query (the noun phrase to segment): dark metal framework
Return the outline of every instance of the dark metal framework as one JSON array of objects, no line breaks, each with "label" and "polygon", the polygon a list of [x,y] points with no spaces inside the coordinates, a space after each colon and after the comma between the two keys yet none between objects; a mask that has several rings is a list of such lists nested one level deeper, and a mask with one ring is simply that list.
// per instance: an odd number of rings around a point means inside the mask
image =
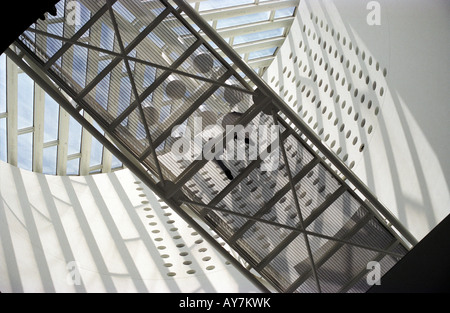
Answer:
[{"label": "dark metal framework", "polygon": [[[189,5],[181,0],[175,0],[175,8],[165,0],[142,1],[132,0],[81,0],[79,24],[67,20],[66,1],[58,3],[64,14],[58,18],[40,21],[23,34],[7,52],[10,57],[136,175],[223,254],[246,276],[264,291],[291,292],[363,292],[370,288],[366,281],[369,261],[379,261],[383,273],[393,266],[417,241],[359,180],[320,140],[282,100],[266,85]],[[235,178],[230,181],[217,164],[206,159],[177,160],[171,150],[173,142],[172,131],[177,125],[192,130],[194,117],[203,117],[203,123],[218,124],[226,114],[236,111],[243,113],[236,123],[240,125],[278,125],[280,130],[280,159],[277,171],[262,171],[262,160],[224,160]],[[198,220],[212,228],[242,259],[237,260],[203,229]],[[105,130],[101,134],[79,113],[84,110]],[[228,63],[209,45],[212,40],[233,64]],[[258,89],[252,89],[236,71],[241,70]],[[225,143],[230,139],[225,130],[215,141]],[[194,22],[195,28],[183,19],[184,13]],[[262,277],[262,281],[254,276],[255,271]],[[196,29],[200,29],[206,36],[201,36]]]}]

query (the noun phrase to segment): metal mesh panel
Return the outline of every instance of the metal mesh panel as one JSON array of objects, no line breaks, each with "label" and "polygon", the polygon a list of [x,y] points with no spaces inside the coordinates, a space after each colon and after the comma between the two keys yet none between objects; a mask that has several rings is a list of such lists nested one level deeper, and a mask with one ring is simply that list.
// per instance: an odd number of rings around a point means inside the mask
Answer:
[{"label": "metal mesh panel", "polygon": [[319,216],[311,223],[308,225],[307,230],[333,237],[342,238],[346,236],[346,232],[343,232],[344,229],[349,229],[362,219],[367,210],[361,207],[361,203],[356,200],[349,192],[346,192],[334,202]]},{"label": "metal mesh panel", "polygon": [[366,268],[367,264],[378,254],[376,252],[367,250],[352,246],[344,245],[323,264],[318,270],[318,274],[321,284],[322,291],[325,292],[334,293],[339,291],[341,287],[345,285],[351,281],[353,277]]},{"label": "metal mesh panel", "polygon": [[[300,202],[303,219],[307,220],[311,213],[322,204],[327,197],[333,193],[340,187],[340,183],[334,177],[322,164],[317,164],[296,186],[296,190],[299,201]],[[308,224],[306,222],[305,228]]]},{"label": "metal mesh panel", "polygon": [[275,258],[261,271],[270,277],[278,286],[281,290],[285,290],[299,278],[300,274],[306,271],[310,271],[311,269],[305,241],[303,236],[297,236],[284,250],[277,254]]}]

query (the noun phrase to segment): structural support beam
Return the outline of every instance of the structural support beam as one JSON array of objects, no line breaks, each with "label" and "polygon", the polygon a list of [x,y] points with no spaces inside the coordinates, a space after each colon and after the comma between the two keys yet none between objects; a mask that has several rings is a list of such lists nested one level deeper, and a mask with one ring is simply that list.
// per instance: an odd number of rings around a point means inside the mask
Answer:
[{"label": "structural support beam", "polygon": [[58,146],[57,163],[57,175],[65,176],[67,173],[68,149],[69,136],[70,122],[70,115],[60,106],[59,117],[59,125],[58,136],[59,142]]},{"label": "structural support beam", "polygon": [[[205,158],[201,160],[197,160],[193,162],[176,178],[174,187],[169,190],[166,195],[169,199],[170,198],[175,195],[176,192],[180,189],[209,161]],[[255,105],[251,108],[242,116],[237,120],[235,125],[241,125],[245,127],[270,103],[266,102],[259,104]],[[217,138],[212,140],[214,147],[218,142],[222,141],[223,146],[225,147],[229,141],[233,139],[233,137],[228,135],[234,131],[232,130],[228,131],[224,131],[221,136]]]},{"label": "structural support beam", "polygon": [[34,94],[34,122],[33,145],[33,171],[40,173],[44,172],[43,171],[43,160],[44,138],[44,132],[45,100],[45,93],[43,89],[36,84],[35,83]]},{"label": "structural support beam", "polygon": [[[233,46],[235,52],[239,54],[243,54],[248,53],[255,51],[263,50],[267,49],[281,46],[284,42],[285,41],[285,37],[275,37],[273,38],[265,39],[257,41],[246,43],[235,45]],[[221,52],[220,54],[225,57],[225,53]]]},{"label": "structural support beam", "polygon": [[[294,203],[296,208],[300,223],[300,229],[305,230],[305,226],[302,212],[300,206],[292,174],[284,143],[283,139],[280,142],[280,146],[288,177],[292,195],[294,199]],[[320,294],[321,288],[319,280],[317,273],[317,269],[315,263],[308,236],[305,234],[303,234],[303,238],[305,243],[309,258],[310,263],[313,273],[314,278],[316,282],[317,289]],[[278,120],[278,116],[275,110],[272,111],[274,125],[279,125]]]},{"label": "structural support beam", "polygon": [[14,166],[18,166],[18,67],[11,59],[7,58],[6,65],[6,97],[8,118],[7,123],[7,144],[8,148],[7,159],[10,164]]},{"label": "structural support beam", "polygon": [[[284,187],[279,190],[255,215],[255,217],[261,217],[271,208],[284,196],[291,190],[290,183],[287,183]],[[292,178],[293,183],[296,184],[310,172],[320,161],[317,157],[303,167],[297,174],[297,175]],[[254,222],[252,221],[247,221],[239,230],[234,233],[230,240],[233,244],[237,240],[248,230],[253,226]]]},{"label": "structural support beam", "polygon": [[[316,261],[317,268],[321,266],[341,248],[345,244],[342,242],[333,242],[332,247],[327,249],[326,253],[320,256]],[[363,227],[373,216],[372,214],[368,213],[354,226],[346,232],[346,234],[343,240],[347,241]],[[311,271],[303,273],[295,282],[294,281],[291,285],[287,290],[287,292],[294,292],[298,288],[312,275]]]},{"label": "structural support beam", "polygon": [[[187,204],[197,207],[203,208],[211,211],[215,211],[225,213],[231,215],[240,217],[256,222],[266,224],[285,229],[290,230],[297,235],[303,234],[316,237],[340,244],[346,244],[352,246],[377,252],[387,255],[393,255],[391,256],[401,257],[402,255],[389,250],[385,250],[367,246],[346,240],[306,230],[302,230],[299,226],[291,226],[275,222],[265,219],[259,217],[251,216],[247,214],[229,210],[215,207],[205,204],[189,200],[184,199],[180,202]],[[266,264],[263,266],[258,265],[255,269],[260,271]],[[293,241],[291,240],[289,243]]]},{"label": "structural support beam", "polygon": [[[92,137],[91,132],[90,132],[85,128],[84,127],[82,131],[81,148],[80,171],[80,175],[82,176],[89,175],[90,169],[90,162],[92,146]],[[92,123],[93,121],[92,117],[90,116],[85,112],[84,113],[84,118],[88,123]]]}]

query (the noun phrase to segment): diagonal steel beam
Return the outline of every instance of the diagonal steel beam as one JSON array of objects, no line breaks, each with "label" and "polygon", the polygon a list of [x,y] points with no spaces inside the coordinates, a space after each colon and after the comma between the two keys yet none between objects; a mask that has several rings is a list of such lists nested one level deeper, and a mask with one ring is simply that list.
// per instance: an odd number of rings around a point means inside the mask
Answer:
[{"label": "diagonal steel beam", "polygon": [[[345,244],[341,242],[335,242],[332,247],[327,249],[327,252],[318,259],[316,261],[317,266],[320,267],[340,249]],[[362,228],[373,216],[369,211],[355,226],[353,226],[346,234],[343,240],[348,240]],[[312,275],[311,271],[307,271],[302,275],[287,288],[286,292],[293,292],[302,284]]]},{"label": "diagonal steel beam", "polygon": [[[215,206],[227,196],[229,192],[230,192],[241,182],[255,169],[261,164],[263,160],[261,158],[257,158],[259,159],[252,161],[250,165],[249,165],[237,176],[222,190],[212,199],[208,205],[213,206]],[[292,129],[288,129],[282,133],[280,139],[280,140],[284,140],[292,133]]]},{"label": "diagonal steel beam", "polygon": [[[254,216],[257,217],[261,217],[271,208],[284,196],[291,190],[290,183],[288,183],[276,193]],[[305,177],[316,165],[320,163],[320,159],[314,158],[299,171],[292,179],[295,184]],[[230,242],[234,243],[238,239],[248,230],[254,225],[254,221],[247,221],[241,228],[236,231],[230,239]]]},{"label": "diagonal steel beam", "polygon": [[[161,182],[164,188],[164,176],[162,172],[160,163],[157,157],[155,149],[153,142],[142,106],[141,101],[135,82],[134,77],[129,64],[129,60],[124,60],[127,72],[132,88],[136,101],[138,105],[140,116],[145,127],[146,135],[151,149],[153,153],[153,159],[157,170],[158,176]],[[126,53],[117,22],[112,6],[115,1],[113,0],[107,0],[108,7],[111,19],[113,25],[117,40],[119,44],[121,53],[126,56]]]},{"label": "diagonal steel beam", "polygon": [[[300,222],[300,226],[302,230],[305,230],[304,222],[297,194],[295,187],[295,183],[293,181],[292,173],[290,167],[289,161],[287,155],[284,144],[283,139],[280,144],[282,154],[288,176],[289,182],[291,188],[291,192],[293,196],[295,205]],[[310,245],[308,236],[305,234],[303,234],[304,239],[309,258],[310,263],[313,273],[314,279],[315,279],[318,292],[321,293],[321,288],[317,273],[317,269],[313,258],[313,254]],[[273,122],[275,125],[279,125],[278,120],[278,116],[275,110],[272,110]]]},{"label": "diagonal steel beam", "polygon": [[[140,98],[145,99],[161,85],[173,72],[172,70],[167,70],[158,77],[140,96]],[[171,68],[177,68],[200,46],[201,42],[199,39],[194,44],[187,49],[172,65]],[[126,109],[111,123],[110,128],[111,131],[119,125],[138,105],[138,101],[135,100],[130,106]],[[156,147],[159,146],[155,144]]]},{"label": "diagonal steel beam", "polygon": [[[323,202],[320,206],[313,210],[310,216],[304,220],[304,226],[306,230],[310,223],[335,201],[339,198],[339,196],[348,188],[344,185],[343,185],[338,189]],[[298,236],[298,233],[292,232],[274,249],[262,260],[260,262],[256,268],[261,269],[269,263],[285,248]],[[315,217],[311,218],[312,213]],[[302,225],[297,225],[300,227]]]},{"label": "diagonal steel beam", "polygon": [[[204,92],[191,104],[189,106],[186,110],[169,125],[164,125],[160,126],[165,130],[155,139],[155,146],[157,147],[161,145],[170,135],[173,129],[178,125],[180,125],[187,119],[209,98],[219,89],[219,85],[213,85]],[[221,82],[225,82],[232,74],[231,70],[226,72],[216,81]],[[148,149],[142,153],[140,160],[144,160],[152,152]]]},{"label": "diagonal steel beam", "polygon": [[27,31],[47,37],[59,40],[63,42],[71,43],[74,45],[78,46],[99,52],[108,55],[121,58],[128,61],[137,63],[166,71],[170,71],[174,74],[195,79],[201,81],[216,85],[220,87],[224,87],[228,88],[248,94],[253,94],[254,92],[248,89],[242,88],[236,85],[230,85],[222,82],[216,79],[212,79],[207,77],[197,75],[176,69],[171,68],[167,66],[162,65],[127,55],[113,51],[108,50],[103,48],[94,46],[83,42],[75,41],[70,38],[63,37],[40,30],[31,28]]},{"label": "diagonal steel beam", "polygon": [[[247,219],[257,222],[285,229],[290,230],[298,235],[304,234],[317,237],[323,239],[342,244],[344,244],[377,252],[398,257],[403,256],[399,254],[388,250],[380,249],[360,244],[343,239],[338,238],[306,230],[303,230],[295,226],[291,226],[260,218],[243,213],[211,206],[210,205],[186,199],[182,199],[181,202],[196,207],[200,207],[212,211],[220,212],[235,216],[241,217]],[[260,270],[264,267],[257,266],[254,270]],[[232,247],[236,247],[236,244],[232,246]]]},{"label": "diagonal steel beam", "polygon": [[[202,158],[204,159],[194,161],[176,178],[174,182],[174,186],[168,190],[166,196],[170,198],[190,180],[209,160]],[[235,125],[240,125],[245,126],[253,120],[265,107],[269,105],[269,102],[265,102],[260,104],[255,104],[242,116],[237,120]],[[215,146],[218,142],[222,141],[223,145],[221,146],[226,146],[228,142],[233,139],[229,134],[234,131],[232,130],[227,131],[225,130],[222,135],[213,140],[212,143]]]},{"label": "diagonal steel beam", "polygon": [[[84,34],[108,11],[108,7],[106,4],[90,18],[87,23],[82,26],[72,37],[72,41],[77,41]],[[48,70],[66,51],[70,49],[73,44],[70,42],[66,42],[47,62],[45,65],[45,70]],[[118,0],[114,0],[115,3]]]},{"label": "diagonal steel beam", "polygon": [[[123,55],[127,55],[152,31],[156,28],[159,24],[171,11],[168,7],[163,12],[154,19],[131,43],[127,46]],[[106,75],[116,66],[122,61],[123,57],[124,56],[117,57],[110,62],[82,91],[77,95],[76,101],[78,101],[86,96]]]}]

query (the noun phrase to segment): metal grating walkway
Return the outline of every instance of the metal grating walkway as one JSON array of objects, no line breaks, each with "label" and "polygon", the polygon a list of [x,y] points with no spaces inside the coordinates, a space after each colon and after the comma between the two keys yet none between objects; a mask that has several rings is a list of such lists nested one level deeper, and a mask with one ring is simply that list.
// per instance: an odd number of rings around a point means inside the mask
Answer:
[{"label": "metal grating walkway", "polygon": [[[292,292],[364,292],[370,288],[366,281],[367,265],[370,261],[378,261],[384,274],[417,242],[352,173],[320,141],[315,135],[267,86],[187,3],[177,0],[175,6],[166,1],[108,0],[104,1],[80,0],[81,18],[75,23],[66,16],[46,21],[38,21],[9,48],[8,55],[61,105],[183,218],[195,228],[263,291]],[[217,161],[204,158],[179,159],[172,149],[177,139],[173,130],[178,124],[182,133],[195,133],[196,117],[202,117],[203,126],[229,124],[257,127],[277,126],[280,140],[276,170],[264,170],[262,157]],[[195,219],[200,219],[215,231],[242,259],[236,260],[199,226]],[[213,143],[232,142],[231,131],[216,132]],[[209,44],[212,40],[233,63],[229,64]],[[104,132],[98,130],[83,117],[82,111],[88,113]],[[182,16],[188,16],[204,34],[200,35]],[[253,90],[238,73],[243,72],[257,88]],[[244,140],[237,140],[237,146],[247,147]],[[262,277],[263,281],[254,278],[255,271]],[[267,147],[271,142],[260,143]],[[58,5],[64,8],[65,1]]]}]

